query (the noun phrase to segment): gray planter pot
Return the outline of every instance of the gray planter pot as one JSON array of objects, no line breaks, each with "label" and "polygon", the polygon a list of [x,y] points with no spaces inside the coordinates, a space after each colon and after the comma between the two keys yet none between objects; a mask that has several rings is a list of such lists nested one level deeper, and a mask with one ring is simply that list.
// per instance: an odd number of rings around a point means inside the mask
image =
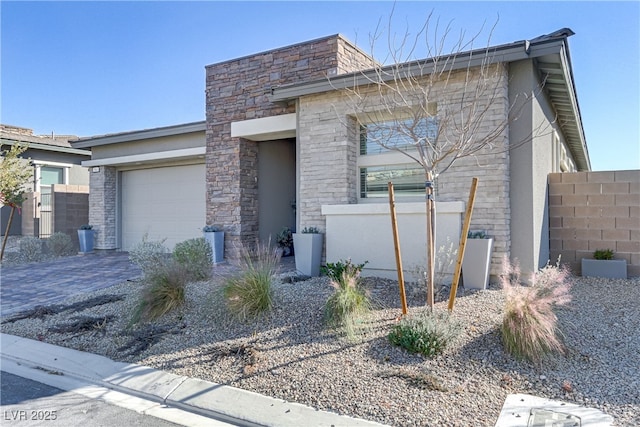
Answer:
[{"label": "gray planter pot", "polygon": [[489,283],[491,258],[493,242],[493,238],[487,239],[468,239],[466,243],[462,267],[462,270],[465,289],[486,289]]},{"label": "gray planter pot", "polygon": [[599,260],[582,258],[581,262],[582,276],[585,277],[620,278],[625,279],[627,278],[627,261],[622,259],[606,260]]},{"label": "gray planter pot", "polygon": [[296,269],[298,272],[307,276],[315,277],[320,275],[320,269],[322,257],[323,243],[323,234],[317,233],[293,233],[293,237],[295,252],[295,259]]},{"label": "gray planter pot", "polygon": [[88,253],[93,252],[94,248],[94,230],[77,230],[79,242],[80,252],[83,253]]},{"label": "gray planter pot", "polygon": [[215,232],[204,232],[204,238],[209,244],[212,249],[212,262],[215,264],[220,263],[224,261],[224,231],[219,231]]}]

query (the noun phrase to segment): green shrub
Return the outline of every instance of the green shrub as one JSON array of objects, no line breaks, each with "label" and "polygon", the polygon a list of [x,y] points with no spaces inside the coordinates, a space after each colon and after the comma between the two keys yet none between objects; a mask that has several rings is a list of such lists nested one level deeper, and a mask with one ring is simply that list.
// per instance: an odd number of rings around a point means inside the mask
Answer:
[{"label": "green shrub", "polygon": [[167,261],[169,249],[164,246],[164,242],[166,239],[159,241],[149,241],[147,233],[143,237],[142,241],[135,245],[129,252],[129,260],[140,267],[144,275],[147,276],[158,268],[164,265]]},{"label": "green shrub", "polygon": [[[330,326],[343,328],[348,338],[353,339],[355,335],[357,324],[371,309],[371,302],[365,290],[361,288],[360,277],[360,272],[365,264],[353,265],[349,259],[346,263],[340,262],[329,266],[327,275],[332,278],[329,284],[336,290],[326,302],[324,312],[325,320]],[[337,279],[335,276],[339,270],[340,274]]]},{"label": "green shrub", "polygon": [[461,329],[460,324],[452,319],[448,313],[444,312],[431,312],[427,310],[418,314],[407,316],[401,319],[399,323],[394,326],[388,336],[391,343],[404,348],[413,353],[418,353],[428,357],[436,355],[442,352],[459,334]]},{"label": "green shrub", "polygon": [[49,238],[45,240],[45,244],[50,253],[55,257],[59,257],[72,255],[76,252],[71,237],[67,234],[60,232],[54,232]]},{"label": "green shrub", "polygon": [[212,259],[212,251],[211,247],[205,239],[201,237],[184,241],[177,244],[174,249],[173,256],[176,262],[184,266],[189,273],[191,280],[204,280],[210,278],[213,266]]},{"label": "green shrub", "polygon": [[154,320],[179,307],[184,303],[185,297],[185,286],[189,278],[189,273],[184,266],[174,261],[169,261],[160,265],[145,278],[145,287],[142,292],[141,298],[137,306],[132,319],[132,323],[137,323],[143,321]]},{"label": "green shrub", "polygon": [[599,260],[612,260],[614,256],[614,251],[610,249],[599,249],[595,251],[593,255],[594,259]]},{"label": "green shrub", "polygon": [[228,309],[236,316],[243,321],[256,316],[272,307],[272,290],[273,278],[279,266],[280,255],[277,249],[271,248],[269,244],[258,243],[254,250],[242,249],[240,264],[240,274],[227,279],[224,289],[224,295]]},{"label": "green shrub", "polygon": [[21,239],[19,243],[19,261],[25,263],[42,261],[44,258],[42,250],[42,240],[38,238],[31,236],[26,236]]},{"label": "green shrub", "polygon": [[359,276],[362,270],[368,262],[368,260],[361,264],[353,264],[350,258],[346,260],[340,260],[335,263],[326,263],[326,266],[322,266],[321,269],[322,274],[327,275],[331,280],[335,281],[339,281],[342,277],[343,273],[347,270],[351,271],[351,270]]},{"label": "green shrub", "polygon": [[546,356],[552,353],[561,353],[565,350],[560,338],[557,323],[557,317],[554,312],[554,307],[566,304],[571,300],[570,294],[569,271],[564,267],[548,265],[544,268],[532,274],[530,286],[520,286],[520,270],[517,263],[512,265],[505,256],[503,263],[503,268],[500,278],[505,294],[505,311],[501,331],[503,344],[506,351],[519,359],[525,359],[537,364]]}]

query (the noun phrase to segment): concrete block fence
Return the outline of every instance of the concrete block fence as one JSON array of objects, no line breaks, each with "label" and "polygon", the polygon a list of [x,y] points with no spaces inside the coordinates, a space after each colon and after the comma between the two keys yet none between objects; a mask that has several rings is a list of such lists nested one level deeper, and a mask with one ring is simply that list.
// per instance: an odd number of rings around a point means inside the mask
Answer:
[{"label": "concrete block fence", "polygon": [[581,273],[581,258],[592,258],[596,249],[611,249],[615,251],[615,258],[627,260],[627,273],[629,277],[640,276],[640,170],[623,171],[582,172],[572,173],[549,173],[549,208],[551,261],[557,260],[558,255],[562,255],[562,261],[568,263],[576,275]]}]

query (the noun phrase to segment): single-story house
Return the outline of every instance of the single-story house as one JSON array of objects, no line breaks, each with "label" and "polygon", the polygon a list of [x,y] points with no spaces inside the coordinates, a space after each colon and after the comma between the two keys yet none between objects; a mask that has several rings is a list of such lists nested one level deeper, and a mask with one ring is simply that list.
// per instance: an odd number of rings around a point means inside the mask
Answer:
[{"label": "single-story house", "polygon": [[[59,221],[57,230],[53,221],[52,208],[52,196],[54,186],[58,186],[58,191],[77,193],[83,188],[82,193],[87,197],[89,182],[89,174],[87,168],[80,163],[91,158],[91,151],[71,146],[70,142],[78,138],[71,135],[34,135],[33,130],[20,127],[1,124],[0,129],[0,149],[4,151],[10,149],[11,145],[19,144],[27,147],[26,151],[20,156],[25,159],[30,159],[30,164],[33,169],[33,180],[29,187],[30,195],[20,213],[15,212],[9,235],[30,235],[40,237],[48,237],[52,232],[59,231],[70,232],[63,223],[72,221],[79,209],[74,209],[64,212],[65,221]],[[11,207],[3,206],[0,210],[2,219],[1,230],[5,232]],[[79,221],[87,221],[88,206],[84,202],[84,215],[79,215]],[[82,224],[75,224],[75,228]]]},{"label": "single-story house", "polygon": [[[339,34],[206,66],[206,122],[82,139],[73,144],[78,148],[92,148],[92,159],[82,164],[91,167],[91,198],[90,221],[98,230],[96,249],[127,249],[147,231],[151,237],[179,240],[196,235],[205,223],[224,227],[227,258],[236,259],[242,247],[274,235],[285,225],[297,230],[317,226],[325,235],[325,256],[327,261],[350,258],[358,262],[369,261],[367,273],[393,277],[395,266],[388,203],[381,185],[367,185],[393,175],[394,170],[410,170],[418,165],[396,153],[367,154],[360,149],[363,133],[342,89],[352,86],[376,64],[375,60]],[[457,245],[472,176],[480,179],[471,228],[482,229],[495,238],[492,271],[497,274],[503,254],[519,260],[524,270],[535,270],[549,260],[549,224],[547,204],[547,174],[591,170],[573,77],[567,38],[574,33],[565,29],[537,38],[491,47],[490,61],[501,69],[497,83],[503,95],[492,102],[490,120],[502,120],[520,93],[533,98],[500,136],[503,143],[526,141],[501,152],[484,151],[473,157],[463,158],[437,180],[437,247],[448,239]],[[424,196],[417,191],[397,197],[401,245],[407,268],[424,262]],[[451,64],[453,74],[470,65],[463,52]],[[404,173],[402,177],[413,176],[416,190],[425,176]],[[548,131],[538,136],[533,130],[544,127]],[[428,69],[429,57],[421,62],[421,69]],[[443,91],[442,97],[460,95]]]}]

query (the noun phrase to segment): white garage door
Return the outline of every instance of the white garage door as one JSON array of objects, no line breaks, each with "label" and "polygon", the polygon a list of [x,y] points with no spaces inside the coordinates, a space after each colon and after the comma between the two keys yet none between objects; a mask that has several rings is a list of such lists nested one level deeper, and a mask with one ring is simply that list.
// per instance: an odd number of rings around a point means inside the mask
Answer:
[{"label": "white garage door", "polygon": [[128,250],[142,240],[146,232],[151,240],[166,239],[165,245],[172,250],[176,243],[192,238],[201,237],[206,218],[205,209],[205,164],[164,167],[126,171],[121,173],[121,234],[123,250]]}]

